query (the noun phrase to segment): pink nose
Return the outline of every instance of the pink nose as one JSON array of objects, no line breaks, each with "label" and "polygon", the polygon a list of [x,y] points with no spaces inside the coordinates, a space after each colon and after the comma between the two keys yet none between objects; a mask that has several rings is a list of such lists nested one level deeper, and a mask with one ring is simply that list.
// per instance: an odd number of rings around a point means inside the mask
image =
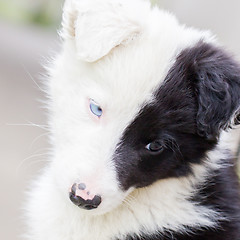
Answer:
[{"label": "pink nose", "polygon": [[83,183],[79,183],[81,184],[74,183],[71,188],[70,190],[69,197],[72,202],[76,205],[84,209],[89,210],[97,208],[100,205],[101,201],[101,197],[98,195],[93,194],[89,191],[87,189],[85,184]]}]

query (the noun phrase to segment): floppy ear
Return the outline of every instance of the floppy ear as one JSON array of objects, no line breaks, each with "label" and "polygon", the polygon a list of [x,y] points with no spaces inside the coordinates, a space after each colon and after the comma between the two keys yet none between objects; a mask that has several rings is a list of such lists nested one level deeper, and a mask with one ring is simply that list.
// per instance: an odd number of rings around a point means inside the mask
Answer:
[{"label": "floppy ear", "polygon": [[65,39],[70,37],[75,39],[77,54],[80,59],[89,62],[93,62],[108,54],[113,48],[121,44],[123,44],[132,39],[141,32],[141,25],[138,20],[141,19],[138,12],[136,15],[136,7],[146,11],[146,7],[149,8],[149,4],[143,1],[138,1],[138,7],[135,0],[131,0],[131,4],[124,4],[128,1],[126,0],[67,0],[65,4],[63,18],[63,36]]},{"label": "floppy ear", "polygon": [[238,111],[240,104],[240,70],[239,66],[229,55],[219,48],[206,43],[201,43],[192,49],[191,49],[189,53],[192,59],[192,62],[191,66],[193,69],[191,76],[194,80],[192,80],[194,90],[198,105],[198,109],[196,118],[198,131],[198,134],[207,138],[210,140],[216,139],[222,129],[226,129],[230,126],[232,118]]}]

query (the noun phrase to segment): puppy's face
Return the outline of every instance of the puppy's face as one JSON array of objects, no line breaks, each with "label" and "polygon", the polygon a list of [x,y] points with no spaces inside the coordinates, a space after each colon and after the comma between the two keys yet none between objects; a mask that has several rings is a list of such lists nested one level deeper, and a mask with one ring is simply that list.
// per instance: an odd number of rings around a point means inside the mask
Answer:
[{"label": "puppy's face", "polygon": [[[162,179],[179,178],[194,176],[194,166],[202,164],[207,151],[213,149],[222,130],[227,128],[238,107],[240,96],[240,88],[238,67],[226,54],[208,42],[212,41],[208,34],[186,29],[178,24],[171,15],[146,7],[144,2],[143,11],[147,18],[143,25],[137,15],[134,23],[125,16],[131,8],[122,4],[120,10],[125,7],[124,16],[127,22],[119,22],[115,18],[104,20],[105,16],[94,17],[78,13],[89,5],[86,3],[81,6],[74,6],[74,28],[69,21],[65,22],[66,33],[64,46],[52,72],[53,78],[49,85],[52,101],[50,105],[51,115],[52,140],[54,147],[54,159],[50,167],[59,189],[68,199],[68,190],[73,203],[85,209],[94,209],[93,214],[101,214],[116,208],[134,189],[148,186]],[[82,22],[92,24],[98,22],[99,33],[82,29]],[[107,28],[104,23],[111,20],[113,24],[112,29]],[[117,35],[103,33],[114,31],[125,31]],[[71,7],[67,6],[66,14],[72,13]],[[113,6],[106,5],[106,11]],[[92,45],[92,50],[88,45]]]}]

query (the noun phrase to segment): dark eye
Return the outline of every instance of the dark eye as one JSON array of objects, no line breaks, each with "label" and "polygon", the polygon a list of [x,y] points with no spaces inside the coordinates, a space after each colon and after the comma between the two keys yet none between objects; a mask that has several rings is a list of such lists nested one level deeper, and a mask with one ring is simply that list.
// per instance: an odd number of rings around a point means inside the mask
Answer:
[{"label": "dark eye", "polygon": [[149,151],[156,153],[159,153],[163,151],[164,149],[164,147],[162,143],[160,142],[162,141],[157,140],[155,141],[154,141],[145,146],[145,148]]},{"label": "dark eye", "polygon": [[236,116],[234,121],[235,125],[240,125],[240,114],[239,112]]}]

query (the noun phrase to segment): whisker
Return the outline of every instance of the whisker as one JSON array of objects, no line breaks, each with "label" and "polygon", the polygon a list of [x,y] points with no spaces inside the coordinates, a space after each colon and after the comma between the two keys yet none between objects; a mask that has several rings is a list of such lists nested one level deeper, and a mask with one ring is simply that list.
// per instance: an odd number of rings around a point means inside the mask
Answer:
[{"label": "whisker", "polygon": [[25,63],[20,62],[20,64],[23,68],[23,69],[34,83],[38,88],[40,91],[45,92],[45,90],[41,88],[37,82],[35,80],[31,74],[27,69],[25,65],[23,64]]},{"label": "whisker", "polygon": [[40,152],[40,151],[44,151],[50,155],[52,150],[50,147],[45,147],[47,148],[42,148],[38,150],[36,150],[34,154],[36,154]]},{"label": "whisker", "polygon": [[32,142],[29,147],[30,150],[36,142],[41,138],[45,136],[48,136],[49,134],[49,132],[44,132],[46,133],[41,134],[35,138]]},{"label": "whisker", "polygon": [[49,131],[49,127],[46,125],[35,124],[35,123],[30,122],[28,123],[19,124],[11,123],[6,123],[7,126],[26,126],[37,127],[44,130]]},{"label": "whisker", "polygon": [[23,166],[28,160],[33,158],[38,157],[49,155],[49,153],[43,153],[39,154],[34,154],[24,159],[23,160],[17,167],[16,170],[16,175],[18,175],[20,171],[20,170]]},{"label": "whisker", "polygon": [[40,160],[32,161],[29,165],[29,166],[33,166],[35,164],[42,163],[40,162],[48,163],[51,161],[48,159],[38,159]]},{"label": "whisker", "polygon": [[180,154],[181,158],[183,156],[179,146],[177,142],[172,139],[168,139],[166,143],[166,146],[171,149],[174,153],[176,153]]}]

